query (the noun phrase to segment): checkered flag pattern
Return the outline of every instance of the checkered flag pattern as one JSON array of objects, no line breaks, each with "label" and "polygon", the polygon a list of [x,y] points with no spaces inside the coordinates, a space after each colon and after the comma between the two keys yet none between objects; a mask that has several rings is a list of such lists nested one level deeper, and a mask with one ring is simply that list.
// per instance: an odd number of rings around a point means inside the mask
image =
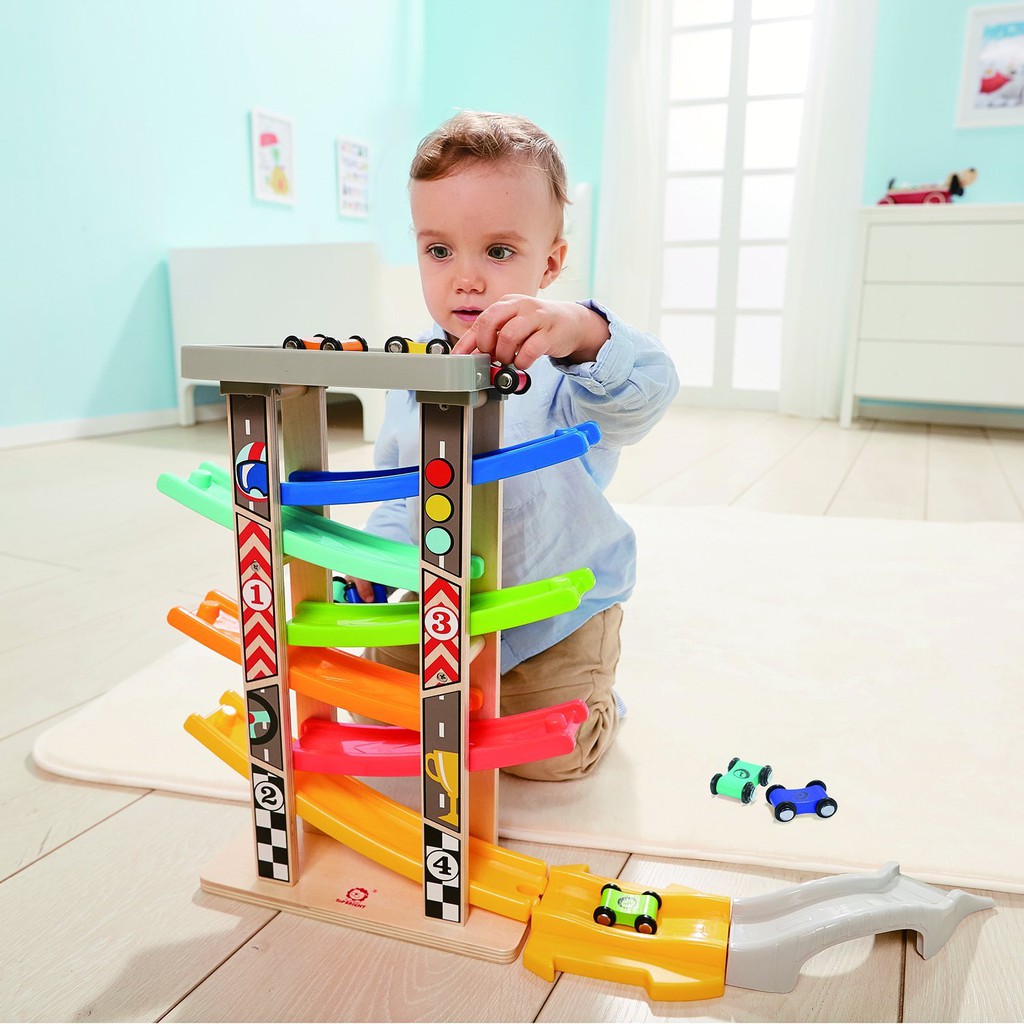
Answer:
[{"label": "checkered flag pattern", "polygon": [[252,774],[256,844],[257,869],[260,877],[286,882],[290,881],[290,872],[287,825],[283,779],[271,773],[254,769]]},{"label": "checkered flag pattern", "polygon": [[425,916],[453,922],[460,921],[461,863],[461,843],[459,839],[429,824],[424,825],[426,882],[425,889]]}]

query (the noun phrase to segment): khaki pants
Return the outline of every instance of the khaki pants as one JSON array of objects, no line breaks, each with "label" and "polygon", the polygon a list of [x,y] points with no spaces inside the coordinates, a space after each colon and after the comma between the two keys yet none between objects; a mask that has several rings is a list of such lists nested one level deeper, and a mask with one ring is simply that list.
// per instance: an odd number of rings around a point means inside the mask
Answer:
[{"label": "khaki pants", "polygon": [[[535,710],[575,699],[583,699],[591,712],[578,730],[575,750],[565,755],[503,769],[510,774],[531,780],[562,781],[583,777],[593,770],[613,740],[618,720],[612,689],[620,653],[621,605],[615,605],[591,618],[572,634],[547,650],[521,663],[502,676],[500,687],[500,706],[502,716]],[[416,645],[367,649],[363,655],[370,660],[414,673],[419,673],[419,649]]]}]

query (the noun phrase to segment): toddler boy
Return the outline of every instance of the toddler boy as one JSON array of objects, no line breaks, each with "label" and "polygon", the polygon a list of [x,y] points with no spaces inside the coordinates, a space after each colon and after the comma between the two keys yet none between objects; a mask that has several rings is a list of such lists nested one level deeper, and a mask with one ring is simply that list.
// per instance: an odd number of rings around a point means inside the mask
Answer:
[{"label": "toddler boy", "polygon": [[[563,210],[568,201],[566,171],[555,143],[530,120],[509,115],[463,111],[422,140],[410,170],[410,200],[424,298],[435,325],[429,336],[457,339],[453,354],[480,353],[530,372],[532,388],[506,402],[504,445],[518,444],[591,419],[598,423],[603,438],[583,458],[504,481],[503,587],[533,581],[586,565],[598,581],[574,612],[501,632],[501,714],[513,714],[581,698],[591,711],[570,754],[506,770],[521,777],[548,780],[575,779],[591,771],[611,744],[618,720],[613,684],[620,651],[621,605],[633,591],[636,567],[635,535],[602,494],[616,469],[621,449],[642,439],[661,417],[679,388],[674,364],[658,340],[622,322],[596,302],[552,302],[535,297],[562,271],[568,247],[563,235]],[[418,407],[411,391],[390,391],[375,451],[375,464],[382,469],[419,463]],[[380,504],[368,519],[367,531],[404,542],[417,541],[418,502],[399,499]],[[368,658],[418,673],[418,646],[368,649]],[[372,600],[369,582],[355,581],[364,600]]]}]

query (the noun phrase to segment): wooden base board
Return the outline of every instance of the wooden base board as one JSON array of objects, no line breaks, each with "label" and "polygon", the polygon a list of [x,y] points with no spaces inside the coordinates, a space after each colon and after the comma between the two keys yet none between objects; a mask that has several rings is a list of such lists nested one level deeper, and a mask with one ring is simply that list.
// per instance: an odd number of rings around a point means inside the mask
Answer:
[{"label": "wooden base board", "polygon": [[252,832],[246,830],[200,872],[201,889],[206,892],[447,951],[490,962],[506,964],[516,961],[530,926],[471,906],[464,926],[424,917],[422,887],[366,858],[326,836],[300,831],[300,880],[292,886],[269,882],[256,876]]}]

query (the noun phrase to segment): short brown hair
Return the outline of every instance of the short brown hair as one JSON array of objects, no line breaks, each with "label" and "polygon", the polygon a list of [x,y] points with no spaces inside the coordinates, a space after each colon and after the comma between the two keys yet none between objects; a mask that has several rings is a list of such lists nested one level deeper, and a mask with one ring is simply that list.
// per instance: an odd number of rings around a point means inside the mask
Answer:
[{"label": "short brown hair", "polygon": [[569,202],[566,169],[558,147],[549,135],[525,117],[510,114],[470,111],[462,111],[443,123],[420,142],[410,168],[410,179],[414,181],[429,181],[444,178],[466,164],[476,162],[491,164],[507,159],[540,169],[546,177],[560,214]]}]

